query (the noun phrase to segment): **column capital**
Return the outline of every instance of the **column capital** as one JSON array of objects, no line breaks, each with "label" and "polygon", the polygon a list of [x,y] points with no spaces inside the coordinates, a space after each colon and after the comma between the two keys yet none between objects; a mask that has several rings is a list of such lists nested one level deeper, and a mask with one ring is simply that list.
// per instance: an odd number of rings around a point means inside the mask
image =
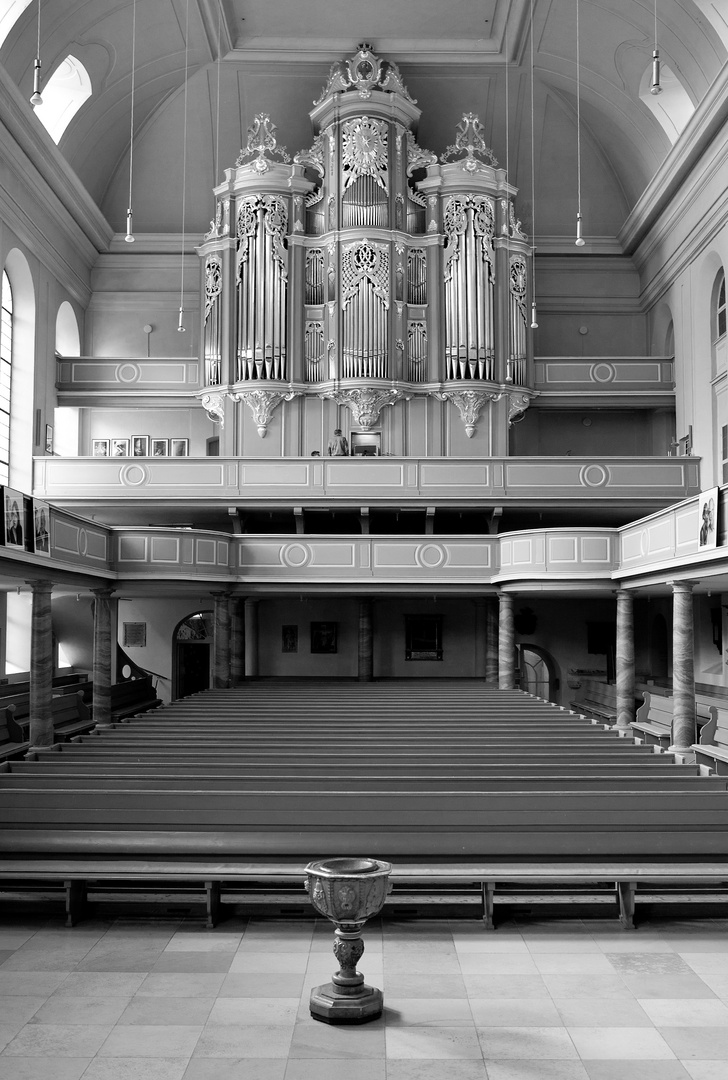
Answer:
[{"label": "column capital", "polygon": [[47,579],[36,579],[34,580],[26,580],[25,584],[29,585],[34,593],[51,592],[56,583],[54,581]]},{"label": "column capital", "polygon": [[209,595],[214,598],[229,599],[232,595],[232,590],[228,588],[229,589],[211,590]]},{"label": "column capital", "polygon": [[697,580],[689,579],[670,579],[665,583],[672,588],[674,592],[691,592],[699,582]]},{"label": "column capital", "polygon": [[111,598],[115,591],[115,586],[105,586],[91,589],[90,591],[94,596],[98,596],[101,598]]}]

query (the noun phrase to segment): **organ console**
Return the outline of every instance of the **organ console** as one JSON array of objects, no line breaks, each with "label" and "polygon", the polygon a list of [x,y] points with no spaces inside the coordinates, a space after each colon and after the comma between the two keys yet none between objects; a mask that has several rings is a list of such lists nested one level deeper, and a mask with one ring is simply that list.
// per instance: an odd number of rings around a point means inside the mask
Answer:
[{"label": "organ console", "polygon": [[370,46],[362,43],[353,57],[333,64],[327,84],[311,112],[315,135],[312,147],[291,157],[277,142],[275,126],[265,112],[256,116],[238,160],[215,191],[216,214],[199,252],[204,268],[204,388],[199,394],[210,418],[223,423],[226,402],[244,402],[253,410],[259,434],[264,436],[274,409],[296,398],[329,398],[350,408],[357,426],[366,431],[376,424],[382,407],[423,396],[456,405],[470,438],[482,409],[500,402],[504,419],[521,416],[530,402],[531,336],[528,324],[532,249],[515,216],[513,188],[485,142],[480,118],[469,112],[461,118],[453,144],[440,156],[417,146],[416,129],[420,113],[395,64],[377,57]]}]

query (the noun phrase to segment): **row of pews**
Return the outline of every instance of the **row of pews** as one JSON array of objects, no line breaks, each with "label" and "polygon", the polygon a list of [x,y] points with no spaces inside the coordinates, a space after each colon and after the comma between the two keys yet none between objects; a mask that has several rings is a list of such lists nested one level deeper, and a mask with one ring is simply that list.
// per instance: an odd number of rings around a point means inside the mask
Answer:
[{"label": "row of pews", "polygon": [[218,922],[226,897],[300,884],[302,869],[310,859],[335,855],[374,855],[394,863],[395,901],[409,890],[457,890],[477,900],[490,927],[499,899],[530,888],[539,897],[560,888],[606,894],[627,927],[633,925],[635,899],[661,894],[728,895],[728,780],[625,737],[609,726],[515,691],[500,691],[479,681],[395,680],[367,685],[344,681],[266,680],[230,690],[208,691],[146,714],[109,725],[37,753],[36,760],[10,761],[0,767],[0,887],[55,883],[64,890],[69,924],[81,917],[87,897],[116,887],[146,893],[175,886],[204,890],[209,926]]}]

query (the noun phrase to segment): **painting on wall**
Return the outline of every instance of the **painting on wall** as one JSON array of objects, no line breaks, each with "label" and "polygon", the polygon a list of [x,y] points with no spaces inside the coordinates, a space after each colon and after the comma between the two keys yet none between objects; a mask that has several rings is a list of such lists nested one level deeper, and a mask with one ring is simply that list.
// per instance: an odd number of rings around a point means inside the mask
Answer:
[{"label": "painting on wall", "polygon": [[25,525],[24,498],[22,493],[14,489],[5,487],[3,493],[5,545],[9,547],[25,549]]},{"label": "painting on wall", "polygon": [[169,454],[174,457],[181,456],[186,457],[189,453],[189,440],[186,438],[173,438],[169,440]]},{"label": "painting on wall", "polygon": [[443,616],[438,614],[427,615],[421,614],[405,615],[405,661],[443,661]]},{"label": "painting on wall", "polygon": [[110,443],[108,439],[94,439],[92,442],[92,455],[95,457],[109,457]]},{"label": "painting on wall", "polygon": [[129,456],[129,439],[125,438],[110,439],[110,456],[114,457],[125,456]]},{"label": "painting on wall", "polygon": [[322,654],[333,654],[337,653],[338,622],[311,622],[310,627],[311,640],[310,647],[311,653]]},{"label": "painting on wall", "polygon": [[33,537],[33,551],[37,554],[50,557],[50,508],[47,502],[34,499],[32,507]]},{"label": "painting on wall", "polygon": [[132,647],[146,647],[146,623],[142,622],[125,622],[123,625],[123,645],[125,648]]},{"label": "painting on wall", "polygon": [[700,494],[698,502],[698,510],[699,546],[702,551],[717,547],[719,489],[716,486]]},{"label": "painting on wall", "polygon": [[282,625],[282,653],[298,653],[298,625]]},{"label": "painting on wall", "polygon": [[160,456],[168,456],[169,448],[167,439],[161,439],[151,438],[151,455],[155,457]]},{"label": "painting on wall", "polygon": [[131,456],[136,457],[146,457],[149,453],[149,436],[143,435],[145,436],[131,436]]}]

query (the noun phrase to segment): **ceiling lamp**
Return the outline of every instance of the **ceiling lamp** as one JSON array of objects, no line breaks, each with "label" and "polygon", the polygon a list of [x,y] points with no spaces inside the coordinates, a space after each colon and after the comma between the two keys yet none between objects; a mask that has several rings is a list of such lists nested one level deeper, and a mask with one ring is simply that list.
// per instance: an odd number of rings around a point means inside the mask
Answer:
[{"label": "ceiling lamp", "polygon": [[41,0],[38,0],[37,23],[37,44],[36,55],[34,61],[34,78],[33,93],[30,99],[30,103],[34,107],[42,104],[41,89],[41,67],[40,50],[41,28]]},{"label": "ceiling lamp", "polygon": [[181,277],[179,313],[177,331],[181,333],[187,332],[184,323],[184,276],[185,242],[186,188],[187,143],[188,125],[188,77],[189,55],[189,0],[186,1],[185,36],[184,100],[183,141],[182,190],[182,229],[181,252]]},{"label": "ceiling lamp", "polygon": [[133,1],[132,30],[132,50],[131,73],[131,93],[130,126],[129,174],[129,193],[125,241],[133,244],[134,238],[132,230],[132,221],[133,217],[132,200],[133,158],[134,126],[135,67],[136,18],[136,0]]},{"label": "ceiling lamp", "polygon": [[654,0],[654,47],[652,57],[652,78],[649,92],[653,95],[659,95],[662,91],[660,80],[660,71],[661,65],[658,45],[657,24],[657,0]]},{"label": "ceiling lamp", "polygon": [[577,104],[577,213],[575,245],[581,247],[585,245],[582,233],[581,192],[581,128],[580,105],[581,92],[580,79],[580,40],[579,17],[579,0],[576,0],[576,82],[577,90],[576,94]]}]

